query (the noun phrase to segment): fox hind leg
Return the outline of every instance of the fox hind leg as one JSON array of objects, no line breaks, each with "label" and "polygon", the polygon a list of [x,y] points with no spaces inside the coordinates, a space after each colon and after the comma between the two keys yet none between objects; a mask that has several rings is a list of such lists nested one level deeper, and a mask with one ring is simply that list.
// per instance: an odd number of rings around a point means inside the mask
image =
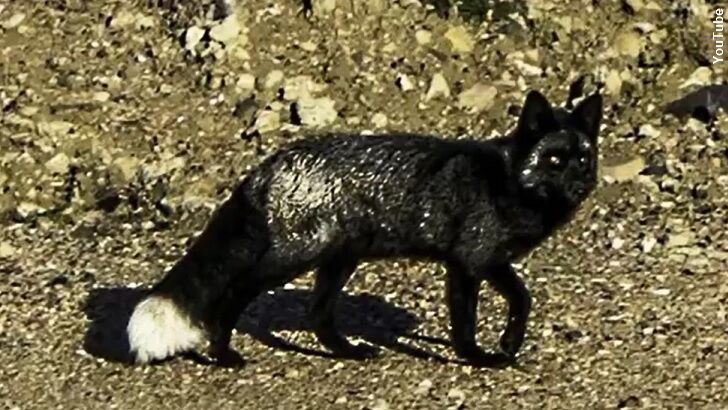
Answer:
[{"label": "fox hind leg", "polygon": [[357,263],[355,259],[348,258],[342,255],[338,255],[322,263],[318,268],[316,274],[312,300],[309,310],[309,318],[313,331],[320,343],[333,352],[336,356],[355,359],[366,359],[376,355],[378,349],[366,344],[353,345],[336,329],[334,317],[334,308],[339,295],[348,280],[355,270]]}]

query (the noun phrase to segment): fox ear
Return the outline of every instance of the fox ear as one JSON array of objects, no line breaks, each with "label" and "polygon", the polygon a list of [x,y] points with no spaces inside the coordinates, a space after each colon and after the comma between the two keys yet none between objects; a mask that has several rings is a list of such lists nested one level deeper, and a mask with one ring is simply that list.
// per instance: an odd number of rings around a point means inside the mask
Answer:
[{"label": "fox ear", "polygon": [[578,104],[571,114],[571,118],[575,125],[577,127],[584,132],[593,140],[596,140],[599,130],[602,114],[602,107],[603,103],[601,94],[595,93],[588,97]]},{"label": "fox ear", "polygon": [[518,138],[532,141],[536,140],[551,130],[555,128],[556,122],[552,108],[549,102],[542,94],[534,90],[528,93],[518,121],[516,134]]}]

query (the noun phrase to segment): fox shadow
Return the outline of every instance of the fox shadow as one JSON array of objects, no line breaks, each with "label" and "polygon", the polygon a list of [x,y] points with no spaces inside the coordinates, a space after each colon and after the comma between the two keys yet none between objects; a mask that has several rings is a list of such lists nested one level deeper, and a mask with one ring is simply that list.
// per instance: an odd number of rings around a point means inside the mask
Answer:
[{"label": "fox shadow", "polygon": [[[342,292],[339,298],[336,310],[337,329],[348,337],[361,339],[370,344],[418,358],[446,362],[452,361],[433,352],[399,341],[405,339],[431,344],[450,345],[446,340],[419,335],[413,332],[422,320],[405,309],[396,306],[375,295],[367,294],[350,295]],[[126,333],[127,324],[135,307],[147,293],[147,289],[139,288],[116,287],[94,289],[86,300],[84,311],[89,323],[83,342],[84,350],[91,355],[111,361],[127,363],[133,362]],[[236,329],[239,333],[248,334],[256,340],[272,348],[293,351],[303,354],[324,357],[336,357],[327,351],[300,346],[274,334],[278,331],[309,331],[306,313],[311,297],[311,291],[296,289],[290,290],[280,289],[259,296],[239,318]]]}]

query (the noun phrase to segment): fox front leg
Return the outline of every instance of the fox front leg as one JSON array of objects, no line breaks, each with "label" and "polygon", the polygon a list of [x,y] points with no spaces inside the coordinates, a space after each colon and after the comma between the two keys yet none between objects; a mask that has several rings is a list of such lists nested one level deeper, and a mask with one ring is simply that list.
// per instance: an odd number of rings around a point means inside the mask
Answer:
[{"label": "fox front leg", "polygon": [[486,280],[495,290],[505,298],[508,304],[508,318],[506,327],[500,341],[500,346],[503,352],[513,359],[524,342],[527,323],[532,303],[530,294],[524,283],[510,264],[502,264],[490,268],[487,273]]},{"label": "fox front leg", "polygon": [[477,345],[476,338],[477,309],[478,297],[481,281],[474,272],[452,263],[448,266],[447,281],[447,299],[450,311],[452,345],[457,355],[472,365],[482,367],[498,367],[506,365],[510,360],[509,356],[503,353],[490,353],[483,350]]}]

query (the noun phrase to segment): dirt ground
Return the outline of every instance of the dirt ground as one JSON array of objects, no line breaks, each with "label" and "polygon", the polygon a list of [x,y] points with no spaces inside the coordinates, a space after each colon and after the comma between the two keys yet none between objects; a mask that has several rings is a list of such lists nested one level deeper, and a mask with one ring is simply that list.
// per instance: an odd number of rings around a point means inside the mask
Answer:
[{"label": "dirt ground", "polygon": [[[0,407],[10,409],[205,409],[435,409],[728,408],[728,138],[728,114],[710,124],[663,115],[663,105],[702,85],[725,81],[727,63],[711,64],[714,5],[698,0],[671,2],[661,0],[482,2],[493,7],[482,22],[463,18],[454,10],[447,19],[415,0],[313,0],[314,15],[306,19],[297,0],[240,0],[229,8],[183,1],[0,0],[0,311]],[[486,138],[509,130],[527,89],[540,89],[553,101],[565,101],[571,83],[583,74],[587,92],[602,82],[608,103],[600,142],[602,173],[598,190],[569,225],[517,266],[534,294],[534,312],[518,366],[502,370],[472,368],[455,360],[447,341],[448,326],[442,267],[405,260],[375,262],[360,266],[338,310],[340,325],[349,336],[382,346],[380,357],[363,363],[328,358],[306,329],[304,317],[310,277],[260,298],[241,319],[233,343],[249,361],[243,370],[205,367],[183,357],[155,366],[133,366],[118,362],[124,351],[123,327],[141,286],[151,285],[180,255],[240,177],[283,142],[321,131],[409,131]],[[482,345],[495,347],[504,319],[503,300],[483,288],[479,328]]]}]

